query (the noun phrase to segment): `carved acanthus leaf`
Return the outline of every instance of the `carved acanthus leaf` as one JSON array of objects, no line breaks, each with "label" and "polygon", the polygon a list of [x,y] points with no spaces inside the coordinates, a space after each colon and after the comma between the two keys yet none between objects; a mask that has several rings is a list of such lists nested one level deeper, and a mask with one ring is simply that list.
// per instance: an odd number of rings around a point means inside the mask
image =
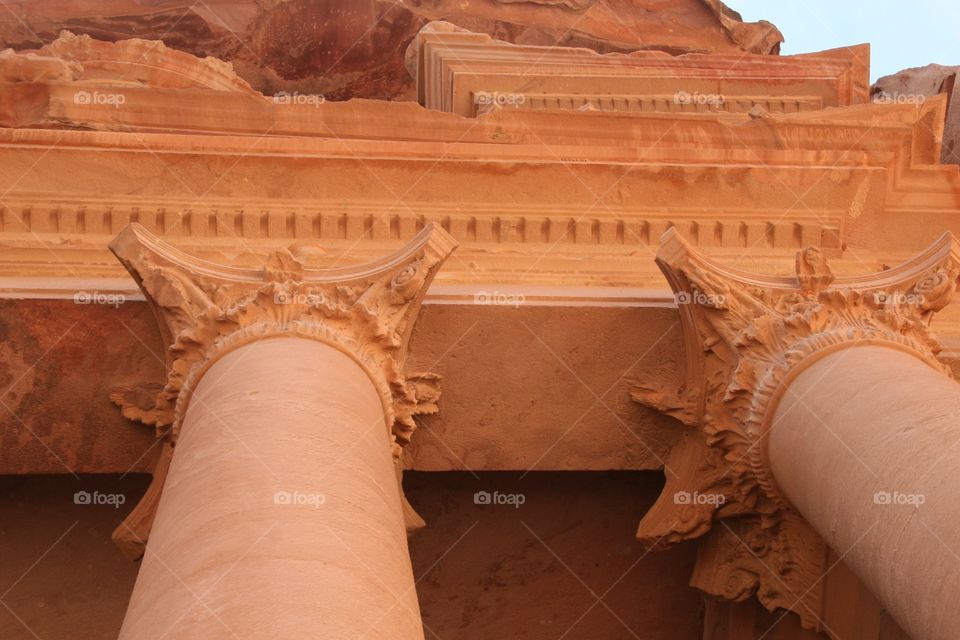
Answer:
[{"label": "carved acanthus leaf", "polygon": [[710,530],[717,511],[723,507],[733,492],[732,487],[719,451],[707,445],[701,433],[694,429],[685,429],[665,461],[666,484],[658,499],[641,522],[636,537],[649,549],[662,550],[684,540],[696,538]]},{"label": "carved acanthus leaf", "polygon": [[142,422],[151,426],[156,426],[157,409],[156,402],[157,396],[163,388],[163,384],[151,383],[144,383],[137,385],[118,385],[113,388],[109,396],[112,402],[121,407],[123,416],[130,420]]},{"label": "carved acanthus leaf", "polygon": [[675,418],[688,425],[694,425],[696,420],[696,409],[691,403],[691,398],[681,390],[674,391],[665,389],[656,383],[648,383],[636,382],[631,391],[631,396],[633,400],[650,407],[664,414]]},{"label": "carved acanthus leaf", "polygon": [[[155,427],[164,447],[147,494],[114,533],[114,540],[131,559],[143,554],[181,423],[194,388],[212,362],[234,348],[272,335],[295,336],[322,341],[350,355],[368,374],[380,393],[399,477],[400,448],[409,442],[416,427],[414,416],[438,412],[439,376],[429,373],[404,373],[406,348],[422,299],[437,270],[456,246],[452,238],[439,227],[428,226],[402,250],[380,261],[356,267],[327,270],[309,270],[292,251],[281,250],[269,255],[262,269],[233,268],[214,264],[185,255],[133,223],[109,245],[143,290],[157,317],[166,347],[168,375],[164,384],[114,388],[110,396],[127,417]],[[410,531],[424,524],[404,498],[404,517]]]},{"label": "carved acanthus leaf", "polygon": [[[167,346],[168,374],[164,387],[156,392],[152,402],[126,389],[111,396],[127,414],[161,430],[173,425],[171,438],[175,440],[191,390],[211,361],[229,349],[271,334],[294,335],[325,341],[353,356],[377,383],[398,442],[407,443],[415,426],[412,415],[435,411],[438,378],[421,373],[408,379],[403,373],[406,344],[425,291],[441,263],[456,245],[441,228],[428,227],[400,252],[378,263],[352,268],[327,271],[308,269],[287,249],[271,253],[262,270],[225,267],[192,258],[157,239],[137,225],[130,225],[110,245],[114,252],[140,284],[159,319]],[[428,382],[436,388],[427,393]]]},{"label": "carved acanthus leaf", "polygon": [[804,520],[791,511],[775,518],[756,516],[726,520],[706,534],[699,547],[691,585],[710,595],[737,602],[754,595],[770,612],[778,609],[791,610],[799,615],[803,628],[822,631],[822,589],[816,588],[821,582],[828,551],[826,544]]},{"label": "carved acanthus leaf", "polygon": [[[928,328],[932,315],[950,303],[960,272],[960,248],[948,233],[917,257],[904,264],[870,276],[843,278],[834,276],[821,252],[814,247],[797,253],[796,277],[767,277],[732,270],[703,257],[671,230],[662,239],[657,261],[674,290],[684,329],[686,375],[682,387],[687,396],[667,394],[643,385],[634,390],[634,399],[694,426],[679,439],[666,462],[667,484],[658,501],[642,520],[637,535],[647,546],[662,547],[711,532],[698,564],[694,583],[713,595],[734,599],[755,593],[766,606],[792,608],[810,628],[815,628],[817,603],[793,596],[812,590],[825,558],[822,541],[782,498],[769,471],[766,442],[768,422],[790,377],[830,351],[860,344],[884,344],[910,352],[949,375],[949,371],[935,358],[941,347]],[[744,556],[744,540],[767,540],[778,552],[768,558],[756,550]],[[753,560],[765,557],[761,571]],[[676,498],[691,495],[692,505]],[[697,505],[694,492],[706,497]],[[723,521],[722,530],[713,523]]]},{"label": "carved acanthus leaf", "polygon": [[412,373],[404,377],[401,384],[397,385],[394,394],[395,427],[394,432],[398,444],[404,446],[409,443],[412,435],[416,428],[414,416],[419,415],[431,415],[439,412],[440,382],[440,376],[432,373]]}]

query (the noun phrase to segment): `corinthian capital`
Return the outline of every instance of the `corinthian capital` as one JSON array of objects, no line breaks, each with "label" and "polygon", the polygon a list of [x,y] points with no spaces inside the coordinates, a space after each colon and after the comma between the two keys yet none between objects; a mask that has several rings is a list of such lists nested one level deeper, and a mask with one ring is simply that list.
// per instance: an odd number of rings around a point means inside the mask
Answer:
[{"label": "corinthian capital", "polygon": [[428,286],[457,243],[442,228],[429,225],[397,253],[369,264],[333,269],[310,269],[288,249],[273,252],[261,269],[218,265],[186,254],[154,236],[138,224],[128,225],[109,246],[141,287],[158,320],[166,350],[167,377],[161,387],[117,387],[111,397],[126,417],[154,426],[164,442],[164,453],[147,496],[130,516],[129,535],[119,530],[115,537],[137,538],[130,556],[140,552],[174,444],[189,401],[199,379],[214,361],[234,348],[271,336],[297,336],[322,341],[350,355],[368,374],[379,392],[396,457],[415,429],[414,415],[437,412],[439,377],[429,373],[404,372],[404,362],[412,328]]},{"label": "corinthian capital", "polygon": [[685,375],[681,389],[667,390],[650,385],[635,388],[634,399],[678,418],[690,427],[680,438],[666,461],[668,479],[663,493],[639,525],[638,538],[650,547],[662,547],[706,534],[692,584],[713,595],[737,601],[755,594],[769,608],[793,608],[808,628],[818,628],[819,590],[814,588],[827,556],[824,543],[782,496],[769,470],[767,438],[773,413],[789,382],[802,370],[828,353],[855,345],[880,344],[911,353],[948,374],[936,357],[940,346],[927,328],[934,314],[951,301],[960,271],[960,247],[948,233],[912,260],[880,273],[855,277],[834,276],[820,250],[812,247],[797,253],[795,277],[776,277],[751,274],[723,266],[699,254],[672,229],[662,237],[657,262],[674,291],[682,321],[685,347]]},{"label": "corinthian capital", "polygon": [[424,388],[437,378],[425,375],[405,377],[402,371],[409,337],[423,297],[438,269],[457,244],[440,227],[429,226],[398,252],[378,261],[358,266],[325,270],[309,269],[287,249],[272,253],[262,269],[227,267],[192,257],[155,237],[138,224],[130,224],[111,242],[110,248],[136,280],[157,316],[167,349],[168,376],[164,387],[148,400],[119,393],[114,396],[125,416],[165,430],[172,425],[174,439],[195,384],[213,360],[233,348],[272,335],[296,335],[326,342],[350,355],[365,369],[378,386],[397,441],[406,444],[414,428],[412,414],[435,410],[421,404],[432,404],[436,397]]}]

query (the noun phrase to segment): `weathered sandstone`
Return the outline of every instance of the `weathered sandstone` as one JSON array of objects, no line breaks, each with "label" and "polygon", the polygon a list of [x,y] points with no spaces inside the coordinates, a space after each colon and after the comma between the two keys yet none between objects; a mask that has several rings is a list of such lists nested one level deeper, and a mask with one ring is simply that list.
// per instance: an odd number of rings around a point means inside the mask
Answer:
[{"label": "weathered sandstone", "polygon": [[282,0],[264,3],[253,0],[213,0],[201,3],[167,0],[145,3],[132,0],[90,0],[52,3],[46,0],[9,0],[0,14],[0,48],[34,49],[56,38],[62,29],[108,41],[136,38],[161,41],[170,47],[201,57],[211,56],[232,63],[240,76],[266,95],[282,91],[321,94],[334,101],[358,97],[382,99],[415,99],[412,81],[403,69],[403,55],[409,43],[427,22],[443,19],[475,32],[486,33],[503,40],[531,45],[589,47],[601,53],[642,49],[665,51],[674,54],[690,52],[776,54],[783,37],[770,22],[746,23],[719,0],[685,0],[667,3],[656,0],[485,0],[470,2],[455,0]]},{"label": "weathered sandstone", "polygon": [[947,163],[960,164],[960,84],[957,80],[960,73],[960,66],[945,66],[937,64],[930,64],[923,67],[911,68],[878,79],[871,89],[872,99],[883,102],[902,103],[921,102],[926,98],[942,94],[948,97],[948,106],[942,141],[942,162]]}]

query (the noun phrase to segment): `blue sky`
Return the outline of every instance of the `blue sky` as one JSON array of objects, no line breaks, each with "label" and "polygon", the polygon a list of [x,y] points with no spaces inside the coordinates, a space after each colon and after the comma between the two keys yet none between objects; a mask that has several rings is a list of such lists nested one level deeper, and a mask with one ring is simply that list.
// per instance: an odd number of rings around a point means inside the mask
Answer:
[{"label": "blue sky", "polygon": [[871,43],[871,81],[905,68],[935,63],[946,65],[960,65],[960,0],[726,0],[726,4],[741,14],[745,21],[768,20],[777,26],[786,38],[780,52],[785,55],[809,52],[866,42]]}]

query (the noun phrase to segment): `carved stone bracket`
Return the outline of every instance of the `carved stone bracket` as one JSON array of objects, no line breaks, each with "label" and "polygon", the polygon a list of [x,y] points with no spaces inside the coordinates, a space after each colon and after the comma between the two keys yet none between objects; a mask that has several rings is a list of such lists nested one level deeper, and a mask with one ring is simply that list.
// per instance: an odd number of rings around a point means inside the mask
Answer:
[{"label": "carved stone bracket", "polygon": [[156,427],[158,437],[165,439],[164,458],[144,501],[114,533],[114,539],[131,556],[140,557],[166,470],[188,403],[202,375],[218,358],[236,348],[271,336],[298,336],[325,342],[350,356],[367,372],[379,392],[396,460],[417,427],[413,416],[438,412],[439,375],[404,372],[407,345],[424,295],[438,269],[457,244],[442,228],[429,225],[397,253],[377,261],[359,266],[320,270],[309,268],[289,250],[274,251],[262,269],[241,268],[219,265],[189,256],[149,233],[138,224],[130,224],[111,242],[110,248],[136,280],[156,314],[166,349],[167,378],[162,387],[116,388],[110,396],[128,418]]},{"label": "carved stone bracket", "polygon": [[767,436],[774,411],[789,382],[809,365],[830,352],[857,345],[880,344],[909,352],[949,375],[949,371],[935,358],[941,346],[927,328],[934,314],[951,301],[960,271],[960,246],[949,233],[910,261],[880,273],[855,277],[835,277],[818,248],[809,248],[797,253],[796,277],[770,277],[741,272],[711,261],[696,251],[672,229],[662,236],[657,262],[675,294],[683,325],[685,349],[685,374],[681,389],[671,390],[639,386],[633,390],[633,399],[675,417],[689,426],[666,459],[667,481],[662,495],[640,523],[637,537],[649,547],[662,548],[683,540],[707,536],[701,546],[692,584],[711,595],[738,601],[755,594],[768,609],[784,608],[796,611],[805,627],[818,630],[822,595],[817,587],[826,568],[827,546],[781,495],[769,470]]}]

